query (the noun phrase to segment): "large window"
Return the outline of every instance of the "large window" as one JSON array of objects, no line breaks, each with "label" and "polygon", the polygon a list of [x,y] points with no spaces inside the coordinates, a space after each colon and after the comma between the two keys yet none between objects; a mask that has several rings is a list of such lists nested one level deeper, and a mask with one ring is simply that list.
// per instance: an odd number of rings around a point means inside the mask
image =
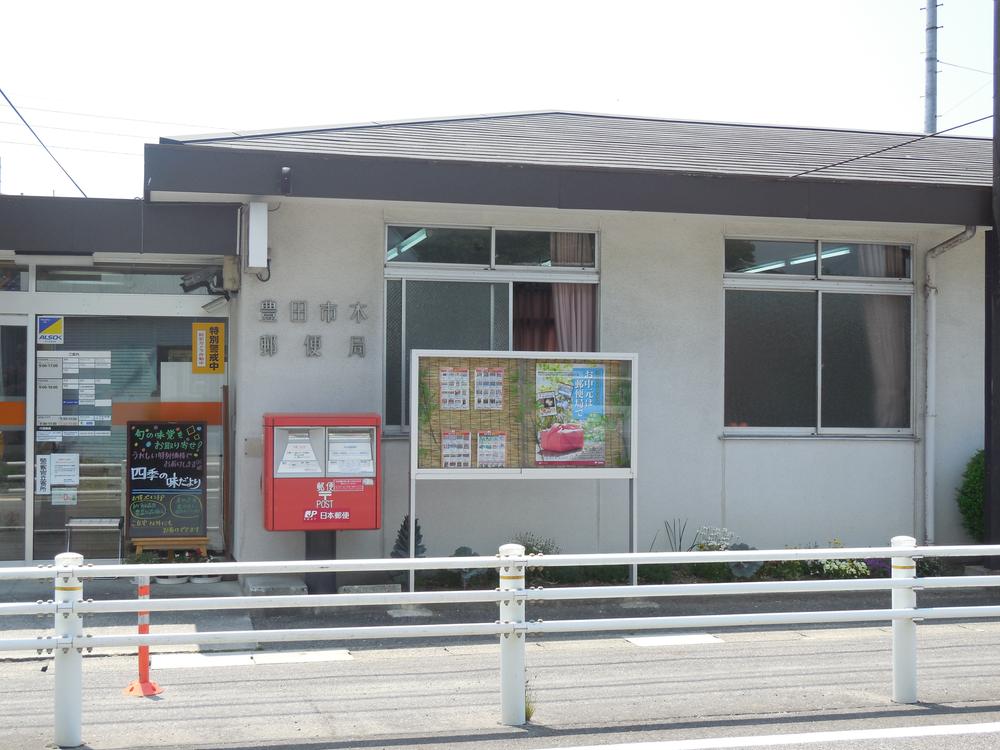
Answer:
[{"label": "large window", "polygon": [[391,426],[406,426],[408,418],[410,352],[415,349],[558,351],[596,351],[597,287],[598,280],[596,234],[484,228],[461,228],[388,225],[386,234],[386,324],[385,423]]},{"label": "large window", "polygon": [[725,395],[724,418],[727,432],[754,430],[814,433],[908,433],[911,429],[911,314],[913,289],[909,246],[902,245],[847,242],[817,242],[728,239],[725,246]]}]

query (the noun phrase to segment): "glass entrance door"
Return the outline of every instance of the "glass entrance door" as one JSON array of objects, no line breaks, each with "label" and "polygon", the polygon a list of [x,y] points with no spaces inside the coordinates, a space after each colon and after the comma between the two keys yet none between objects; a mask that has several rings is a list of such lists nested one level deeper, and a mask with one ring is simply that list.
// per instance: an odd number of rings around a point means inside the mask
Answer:
[{"label": "glass entrance door", "polygon": [[25,538],[26,478],[32,474],[26,470],[26,421],[27,329],[26,320],[13,316],[0,316],[0,561],[25,561]]}]

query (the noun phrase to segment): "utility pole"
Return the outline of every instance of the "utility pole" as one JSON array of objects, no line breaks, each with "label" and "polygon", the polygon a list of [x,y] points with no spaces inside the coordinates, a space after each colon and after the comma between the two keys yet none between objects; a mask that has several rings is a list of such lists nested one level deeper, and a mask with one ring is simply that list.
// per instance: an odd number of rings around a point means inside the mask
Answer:
[{"label": "utility pole", "polygon": [[927,0],[926,13],[926,23],[925,96],[925,116],[924,131],[928,134],[937,132],[937,32],[938,28],[937,19],[937,5],[936,0]]}]

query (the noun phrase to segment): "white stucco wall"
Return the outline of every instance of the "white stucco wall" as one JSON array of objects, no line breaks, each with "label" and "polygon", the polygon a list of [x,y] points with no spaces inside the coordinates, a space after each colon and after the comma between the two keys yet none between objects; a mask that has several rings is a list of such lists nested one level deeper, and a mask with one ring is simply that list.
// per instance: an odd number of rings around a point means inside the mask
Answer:
[{"label": "white stucco wall", "polygon": [[[381,411],[383,395],[383,249],[385,223],[474,225],[598,231],[601,245],[600,341],[603,351],[639,352],[639,550],[646,550],[666,519],[688,519],[689,536],[699,524],[726,525],[756,547],[824,543],[836,536],[848,544],[883,544],[894,534],[913,533],[921,527],[921,444],[917,439],[871,440],[819,438],[723,439],[723,240],[726,235],[903,242],[915,245],[916,279],[922,279],[922,251],[958,231],[957,227],[767,220],[724,217],[293,199],[284,198],[268,218],[273,274],[266,284],[246,273],[234,315],[237,397],[235,440],[236,555],[240,559],[301,557],[304,549],[302,533],[263,531],[258,445],[264,411]],[[623,550],[627,536],[627,499],[624,481],[421,481],[417,509],[429,554],[449,554],[461,544],[487,555],[518,530],[554,538],[565,552]],[[940,259],[938,541],[961,539],[950,494],[968,454],[982,440],[982,244],[979,238]],[[340,533],[337,551],[343,558],[388,555],[408,501],[408,442],[398,437],[385,441],[383,531]],[[915,303],[913,421],[920,432],[922,412],[922,296],[917,292]],[[274,359],[258,356],[257,337],[264,332],[278,333],[279,353]],[[261,299],[278,300],[281,321],[275,325],[257,322]],[[309,323],[288,323],[288,305],[293,298],[310,301]],[[323,334],[323,358],[306,359],[303,344],[306,333]],[[328,299],[341,305],[336,324],[320,324],[317,304]],[[367,336],[367,358],[346,357],[351,334]],[[348,319],[350,302],[367,303],[370,318],[359,326]]]},{"label": "white stucco wall", "polygon": [[980,232],[973,240],[949,251],[937,260],[938,297],[937,306],[938,351],[937,368],[938,414],[937,420],[935,489],[936,543],[941,544],[974,542],[962,528],[955,496],[965,465],[974,452],[982,448],[984,439],[984,368],[985,252],[983,236]]}]

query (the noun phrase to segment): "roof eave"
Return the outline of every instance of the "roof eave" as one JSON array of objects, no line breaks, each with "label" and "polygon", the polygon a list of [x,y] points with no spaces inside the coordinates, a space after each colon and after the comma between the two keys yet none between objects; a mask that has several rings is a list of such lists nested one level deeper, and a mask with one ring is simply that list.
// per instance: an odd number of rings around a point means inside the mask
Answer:
[{"label": "roof eave", "polygon": [[991,224],[990,187],[881,181],[775,177],[752,175],[574,167],[490,162],[471,162],[268,151],[173,144],[147,144],[145,151],[145,184],[150,192],[281,196],[281,167],[291,167],[292,197],[357,199],[598,210],[615,210],[814,219],[974,225]]},{"label": "roof eave", "polygon": [[238,204],[152,204],[141,200],[11,195],[0,195],[0,248],[26,254],[88,255],[96,252],[222,255],[236,255],[238,240]]}]

